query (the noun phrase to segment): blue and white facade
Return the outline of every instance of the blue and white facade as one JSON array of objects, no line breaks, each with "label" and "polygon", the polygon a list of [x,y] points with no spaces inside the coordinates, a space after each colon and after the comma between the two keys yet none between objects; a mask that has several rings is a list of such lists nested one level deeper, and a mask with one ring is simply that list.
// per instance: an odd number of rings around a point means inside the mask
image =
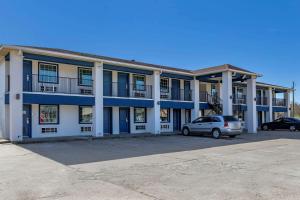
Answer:
[{"label": "blue and white facade", "polygon": [[215,113],[222,113],[226,115],[235,115],[245,122],[248,132],[255,133],[260,124],[267,121],[271,121],[281,115],[289,116],[290,111],[289,104],[289,88],[256,82],[261,75],[230,65],[224,65],[192,71],[138,62],[55,49],[20,46],[0,46],[0,136],[13,141],[21,141],[25,139],[71,136],[87,136],[102,137],[106,135],[150,133],[155,134],[179,131],[184,123],[189,122],[197,117]]}]

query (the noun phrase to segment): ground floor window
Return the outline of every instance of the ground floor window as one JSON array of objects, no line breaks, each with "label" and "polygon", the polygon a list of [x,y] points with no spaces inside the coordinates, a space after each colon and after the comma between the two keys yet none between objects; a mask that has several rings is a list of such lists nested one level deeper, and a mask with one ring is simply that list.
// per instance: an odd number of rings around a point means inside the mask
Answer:
[{"label": "ground floor window", "polygon": [[40,105],[39,110],[39,123],[42,124],[58,124],[59,114],[59,109],[58,105]]},{"label": "ground floor window", "polygon": [[92,119],[93,113],[92,106],[79,106],[79,123],[82,124],[90,124],[92,123]]},{"label": "ground floor window", "polygon": [[243,110],[233,110],[233,115],[237,118],[242,121],[245,121],[245,111]]},{"label": "ground floor window", "polygon": [[187,109],[186,111],[185,109],[185,123],[190,123],[191,121],[191,110]]},{"label": "ground floor window", "polygon": [[146,108],[134,108],[134,123],[146,123]]},{"label": "ground floor window", "polygon": [[170,122],[170,110],[168,109],[161,109],[160,112],[160,120],[162,123],[166,123]]}]

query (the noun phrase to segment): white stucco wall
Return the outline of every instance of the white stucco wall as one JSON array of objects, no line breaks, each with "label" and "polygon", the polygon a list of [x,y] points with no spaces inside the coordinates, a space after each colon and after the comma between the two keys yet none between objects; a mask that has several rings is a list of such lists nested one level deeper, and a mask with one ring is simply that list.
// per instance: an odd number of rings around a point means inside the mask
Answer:
[{"label": "white stucco wall", "polygon": [[4,138],[8,138],[6,137],[5,128],[6,124],[5,107],[5,60],[3,56],[1,59],[0,57],[0,137]]},{"label": "white stucco wall", "polygon": [[[37,104],[33,104],[32,107],[32,138],[50,137],[69,136],[85,135],[85,136],[94,134],[92,130],[92,132],[81,132],[80,127],[85,127],[92,126],[92,124],[79,124],[79,107],[74,105],[60,105],[59,108],[59,124],[47,125],[45,125],[39,124],[39,105]],[[57,133],[41,133],[41,129],[44,128],[51,128],[57,128]]]}]

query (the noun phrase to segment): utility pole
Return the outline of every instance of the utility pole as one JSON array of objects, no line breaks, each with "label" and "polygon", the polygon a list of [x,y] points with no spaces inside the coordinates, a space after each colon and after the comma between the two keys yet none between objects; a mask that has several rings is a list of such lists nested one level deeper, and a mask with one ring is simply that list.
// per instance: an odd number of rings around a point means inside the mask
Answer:
[{"label": "utility pole", "polygon": [[295,83],[293,80],[292,85],[292,96],[293,94],[292,99],[293,97],[292,104],[292,110],[293,108],[292,113],[293,117],[295,117]]}]

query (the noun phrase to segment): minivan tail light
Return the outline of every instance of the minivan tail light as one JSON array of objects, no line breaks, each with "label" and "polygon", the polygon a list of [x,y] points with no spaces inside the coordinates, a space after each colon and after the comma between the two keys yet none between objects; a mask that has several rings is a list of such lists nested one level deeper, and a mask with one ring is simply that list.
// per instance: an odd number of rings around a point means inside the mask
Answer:
[{"label": "minivan tail light", "polygon": [[228,121],[224,121],[224,127],[228,127]]}]

